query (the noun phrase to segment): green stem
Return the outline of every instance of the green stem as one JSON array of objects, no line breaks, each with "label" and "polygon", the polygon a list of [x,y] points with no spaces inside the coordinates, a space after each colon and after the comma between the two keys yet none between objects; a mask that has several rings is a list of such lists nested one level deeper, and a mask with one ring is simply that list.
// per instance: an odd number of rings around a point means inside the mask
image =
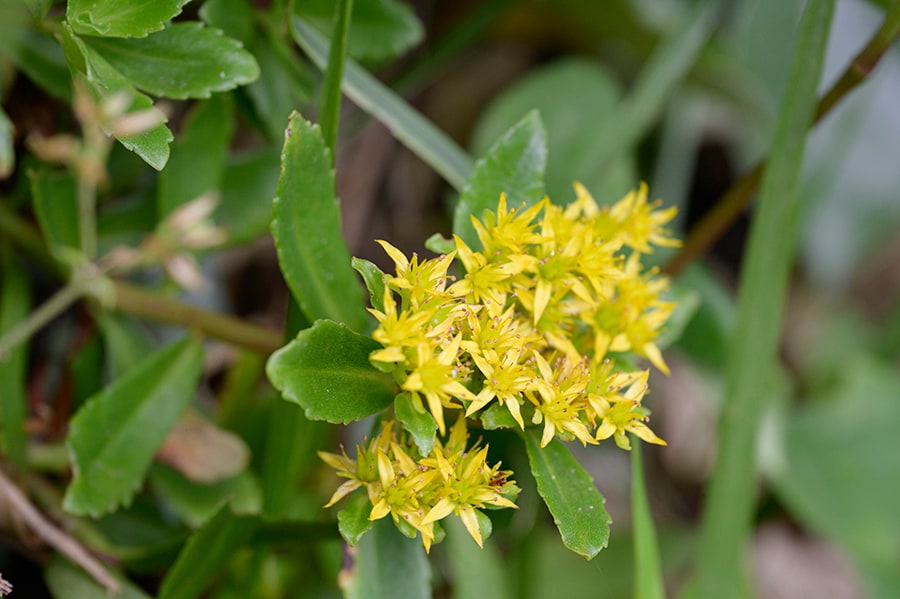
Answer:
[{"label": "green stem", "polygon": [[80,246],[85,257],[90,261],[96,257],[97,246],[96,229],[96,187],[84,177],[80,175],[77,179],[77,200],[79,215]]},{"label": "green stem", "polygon": [[755,495],[755,442],[777,360],[777,350],[786,290],[794,251],[801,165],[807,131],[815,113],[816,95],[835,0],[812,0],[806,5],[790,70],[790,85],[780,109],[771,152],[771,164],[764,174],[759,204],[751,230],[739,288],[737,327],[728,356],[725,399],[719,427],[719,449],[713,476],[707,491],[702,520],[697,575],[690,592],[699,597],[746,597],[748,592],[745,564],[745,544],[752,519]]},{"label": "green stem", "polygon": [[[680,251],[666,264],[664,271],[671,276],[676,276],[689,264],[714,244],[737,219],[751,202],[760,183],[767,161],[761,161],[755,165],[722,196],[713,209],[692,227]],[[895,0],[887,10],[883,23],[863,49],[855,56],[842,75],[822,97],[818,104],[812,125],[819,123],[848,93],[864,82],[900,34],[900,1]]]},{"label": "green stem", "polygon": [[239,346],[258,351],[268,355],[283,345],[280,333],[267,328],[252,324],[231,316],[200,308],[121,281],[114,281],[115,309],[160,322],[175,324],[201,331],[205,334]]},{"label": "green stem", "polygon": [[632,435],[631,459],[632,463],[632,512],[634,539],[634,599],[665,599],[664,585],[656,534],[645,486],[642,459],[642,443],[636,436]]},{"label": "green stem", "polygon": [[0,360],[4,360],[15,347],[26,340],[70,306],[82,296],[94,280],[90,277],[74,277],[72,281],[60,289],[40,306],[0,338]]},{"label": "green stem", "polygon": [[335,151],[341,99],[341,88],[351,14],[354,0],[338,0],[335,7],[335,18],[329,53],[328,63],[326,68],[320,105],[319,120],[325,143],[331,152],[333,164],[335,157]]}]

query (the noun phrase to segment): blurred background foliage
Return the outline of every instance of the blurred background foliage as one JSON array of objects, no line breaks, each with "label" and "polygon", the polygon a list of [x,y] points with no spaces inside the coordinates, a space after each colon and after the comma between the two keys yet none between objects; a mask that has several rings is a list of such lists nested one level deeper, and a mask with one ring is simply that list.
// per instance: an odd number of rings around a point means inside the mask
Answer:
[{"label": "blurred background foliage", "polygon": [[[161,268],[170,254],[132,274],[111,305],[76,302],[0,365],[4,471],[50,519],[114,570],[128,597],[336,597],[344,557],[331,515],[320,510],[334,483],[313,452],[336,446],[335,430],[307,422],[302,446],[283,458],[297,475],[276,482],[264,458],[278,399],[262,374],[266,353],[280,344],[288,297],[268,232],[285,125],[292,109],[315,121],[323,76],[288,11],[319,34],[331,36],[334,4],[325,0],[164,2],[176,26],[222,30],[173,62],[187,65],[191,52],[215,59],[186,73],[187,89],[175,81],[178,72],[152,64],[161,51],[141,37],[97,29],[90,1],[0,1],[0,270],[0,330],[8,331],[66,280],[65,248],[79,247],[76,179],[38,159],[33,139],[80,131],[72,111],[73,79],[86,78],[94,89],[136,88],[169,116],[156,138],[109,147],[107,178],[98,188],[98,255],[122,246],[137,248],[183,204],[211,190],[220,200],[210,220],[229,234],[224,246],[192,252],[207,285],[181,291]],[[803,1],[744,0],[740,2],[523,0],[437,1],[355,0],[347,55],[476,158],[531,109],[538,109],[548,135],[547,192],[559,204],[572,199],[571,181],[582,181],[600,202],[612,202],[642,179],[664,203],[677,205],[684,236],[768,150],[786,89]],[[780,348],[780,369],[768,380],[771,396],[757,442],[759,481],[747,554],[757,597],[896,597],[900,584],[900,408],[897,364],[900,345],[900,209],[897,162],[900,133],[900,56],[894,46],[862,83],[811,131],[803,164],[797,259],[792,270]],[[714,460],[725,365],[736,319],[734,298],[752,206],[674,280],[676,293],[699,295],[700,303],[667,355],[673,374],[651,380],[654,427],[670,446],[644,449],[645,473],[669,594],[676,594],[691,572],[704,493]],[[255,325],[262,338],[258,347],[207,340],[196,395],[189,374],[172,373],[172,385],[186,384],[184,404],[193,406],[166,435],[131,504],[99,518],[78,516],[61,501],[70,480],[69,422],[84,401],[207,315],[223,312]],[[628,597],[634,595],[628,455],[603,447],[576,451],[604,495],[614,523],[609,547],[590,563],[564,548],[535,493],[523,493],[520,511],[495,517],[495,532],[485,553],[458,541],[458,530],[432,552],[431,584],[436,597]],[[374,239],[386,239],[406,252],[419,251],[434,231],[449,235],[457,190],[380,122],[389,110],[368,88],[346,89],[336,147],[336,184],[350,253],[389,268]],[[77,599],[100,596],[99,584],[70,563],[0,495],[0,572],[16,585],[15,596]],[[898,3],[839,0],[832,21],[820,94],[835,81]],[[264,524],[222,514],[223,502],[242,515],[260,513],[272,483],[288,489],[281,519]],[[528,490],[528,466],[504,436],[485,433],[492,448]],[[365,431],[357,426],[340,435],[351,446]],[[360,111],[358,96],[369,98],[376,108]],[[660,266],[673,256],[657,253]]]}]

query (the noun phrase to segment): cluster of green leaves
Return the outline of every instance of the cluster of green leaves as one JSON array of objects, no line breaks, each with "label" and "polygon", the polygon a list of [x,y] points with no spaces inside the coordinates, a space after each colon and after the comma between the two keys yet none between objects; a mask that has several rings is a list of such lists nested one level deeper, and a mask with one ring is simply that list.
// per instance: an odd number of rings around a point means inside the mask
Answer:
[{"label": "cluster of green leaves", "polygon": [[[818,349],[790,374],[779,367],[776,349],[797,227],[812,210],[798,212],[796,197],[822,194],[823,178],[801,183],[802,142],[811,119],[833,1],[810,1],[799,29],[800,2],[742,3],[730,31],[716,20],[724,3],[709,0],[656,10],[647,3],[562,1],[551,6],[496,0],[475,8],[391,87],[370,72],[403,55],[423,39],[424,27],[408,4],[395,0],[272,2],[264,7],[249,0],[25,0],[0,0],[0,60],[10,65],[0,82],[0,349],[0,494],[16,484],[44,514],[53,514],[81,552],[43,537],[56,553],[44,567],[46,585],[54,597],[93,598],[115,585],[129,598],[278,597],[423,598],[450,590],[455,598],[581,595],[588,586],[597,597],[663,597],[663,574],[682,570],[697,556],[690,592],[699,597],[745,595],[743,549],[755,510],[753,450],[759,437],[768,498],[806,528],[846,548],[872,597],[892,597],[897,587],[900,488],[890,477],[899,454],[890,426],[897,421],[897,308],[888,327],[870,327],[851,313],[828,314]],[[352,500],[336,519],[321,508],[334,487],[314,452],[333,449],[343,426],[394,407],[395,382],[371,366],[367,300],[378,308],[383,275],[373,263],[352,258],[343,237],[333,168],[341,94],[382,124],[458,193],[450,220],[455,234],[476,245],[468,217],[494,207],[501,191],[514,206],[548,196],[564,203],[578,179],[601,201],[613,201],[651,172],[644,155],[657,150],[650,191],[670,201],[684,197],[700,134],[690,126],[712,101],[753,123],[741,151],[771,156],[737,302],[710,271],[693,267],[674,282],[672,295],[683,306],[671,319],[663,346],[674,342],[715,388],[724,388],[720,454],[699,536],[674,525],[655,532],[638,452],[633,453],[633,536],[613,526],[589,471],[565,444],[485,429],[493,455],[515,470],[523,490],[515,516],[492,514],[495,537],[480,551],[456,521],[431,557],[387,521],[368,522],[365,502]],[[160,273],[169,254],[125,276],[81,269],[163,237],[182,207],[210,192],[219,198],[209,221],[227,232],[229,248],[272,235],[291,300],[286,331],[272,331],[189,304]],[[394,90],[417,86],[483,36],[489,24],[506,13],[514,23],[562,20],[589,39],[623,38],[642,64],[626,90],[619,76],[583,51],[536,67],[502,92],[480,116],[467,153]],[[123,97],[125,115],[160,109],[172,119],[135,133],[115,131],[94,218],[85,218],[84,170],[53,167],[26,137],[31,103],[43,134],[81,134],[73,117],[82,101],[97,104]],[[242,347],[214,389],[207,383],[205,335]],[[900,31],[900,2],[883,3],[882,52]],[[45,334],[6,346],[10,333],[55,315]],[[55,401],[53,423],[37,418],[28,394]],[[428,438],[434,429],[397,405],[395,415]],[[785,60],[759,59],[760,43],[794,58],[792,75]],[[352,567],[342,573],[342,536],[354,546]],[[63,290],[41,305],[48,279],[59,279]],[[211,253],[183,247],[177,257],[206,260]],[[841,157],[840,151],[813,165],[820,174]],[[793,375],[805,402],[788,402]],[[96,256],[84,251],[86,235],[97,238]],[[148,325],[149,320],[173,323],[186,333]],[[792,25],[782,36],[771,34],[771,23]],[[775,427],[760,438],[765,414]],[[63,311],[81,297],[84,309]]]}]

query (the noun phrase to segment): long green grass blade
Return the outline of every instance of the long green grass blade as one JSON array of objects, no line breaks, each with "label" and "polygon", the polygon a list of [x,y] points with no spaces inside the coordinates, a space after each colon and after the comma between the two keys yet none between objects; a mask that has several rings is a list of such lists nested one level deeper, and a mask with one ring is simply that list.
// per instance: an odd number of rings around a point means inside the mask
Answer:
[{"label": "long green grass blade", "polygon": [[631,492],[634,545],[635,575],[634,582],[634,599],[665,599],[665,594],[657,538],[645,487],[642,457],[641,441],[633,436],[631,453],[632,469],[632,477]]},{"label": "long green grass blade", "polygon": [[339,0],[335,7],[335,19],[327,66],[324,80],[319,113],[319,122],[323,132],[324,140],[334,159],[339,117],[341,94],[341,83],[343,76],[350,22],[350,18],[353,8],[353,0]]},{"label": "long green grass blade", "polygon": [[[402,143],[443,177],[458,191],[462,190],[472,170],[473,160],[457,144],[387,87],[381,83],[352,60],[346,60],[343,84],[343,92],[363,110],[382,122],[394,135]],[[313,28],[295,15],[291,22],[292,35],[297,43],[319,68],[325,68],[329,51],[329,43]]]},{"label": "long green grass blade", "polygon": [[748,596],[745,580],[744,544],[752,517],[754,493],[754,443],[763,411],[768,384],[774,370],[785,295],[793,252],[798,204],[798,183],[807,130],[814,116],[816,96],[834,4],[833,0],[810,0],[806,6],[791,67],[791,83],[780,110],[770,156],[769,167],[765,173],[740,282],[737,329],[728,359],[725,403],[719,430],[719,453],[703,513],[697,576],[691,589],[697,597],[731,597]]}]

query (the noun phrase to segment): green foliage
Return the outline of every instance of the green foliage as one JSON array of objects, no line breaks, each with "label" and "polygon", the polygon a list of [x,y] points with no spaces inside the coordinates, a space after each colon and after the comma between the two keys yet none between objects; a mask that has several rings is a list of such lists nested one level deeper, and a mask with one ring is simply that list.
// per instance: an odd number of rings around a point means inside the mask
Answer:
[{"label": "green foliage", "polygon": [[[668,3],[492,0],[474,6],[387,0],[256,2],[249,0],[0,0],[0,371],[0,500],[0,533],[15,549],[41,544],[43,580],[53,597],[192,598],[456,599],[567,596],[658,599],[674,587],[688,597],[738,597],[751,592],[749,552],[760,525],[838,548],[870,597],[895,596],[900,537],[896,389],[900,311],[890,269],[900,214],[892,203],[891,151],[900,123],[880,98],[896,96],[896,58],[887,51],[900,35],[900,3],[882,2],[831,30],[831,0]],[[744,264],[728,242],[696,260],[746,208],[762,181]],[[846,70],[815,107],[825,43],[831,36]],[[21,594],[31,587],[28,570],[10,567],[4,551],[0,569]],[[786,559],[794,584],[816,595],[803,567]],[[717,438],[716,466],[707,481],[705,473],[706,438]],[[632,531],[610,522],[630,498]],[[638,438],[664,444],[646,425],[671,444],[641,455]],[[704,200],[734,185],[705,218]],[[486,217],[486,253],[471,222]],[[632,439],[630,487],[622,452]],[[810,124],[824,128],[805,153]],[[848,45],[863,46],[856,58],[839,53]],[[862,82],[871,89],[838,102]],[[701,496],[700,518],[685,512]],[[510,212],[496,215],[501,193]]]},{"label": "green foliage", "polygon": [[534,431],[525,435],[525,443],[531,468],[539,493],[550,511],[558,528],[564,544],[570,549],[588,559],[592,559],[606,546],[609,540],[611,518],[605,508],[605,500],[597,490],[591,477],[563,444],[556,440],[541,449],[538,433]]},{"label": "green foliage", "polygon": [[68,442],[73,461],[74,478],[66,493],[63,507],[72,513],[96,516],[114,510],[118,505],[128,504],[140,485],[156,450],[194,395],[200,374],[202,353],[200,347],[190,339],[186,339],[153,354],[90,400],[72,421]]}]

